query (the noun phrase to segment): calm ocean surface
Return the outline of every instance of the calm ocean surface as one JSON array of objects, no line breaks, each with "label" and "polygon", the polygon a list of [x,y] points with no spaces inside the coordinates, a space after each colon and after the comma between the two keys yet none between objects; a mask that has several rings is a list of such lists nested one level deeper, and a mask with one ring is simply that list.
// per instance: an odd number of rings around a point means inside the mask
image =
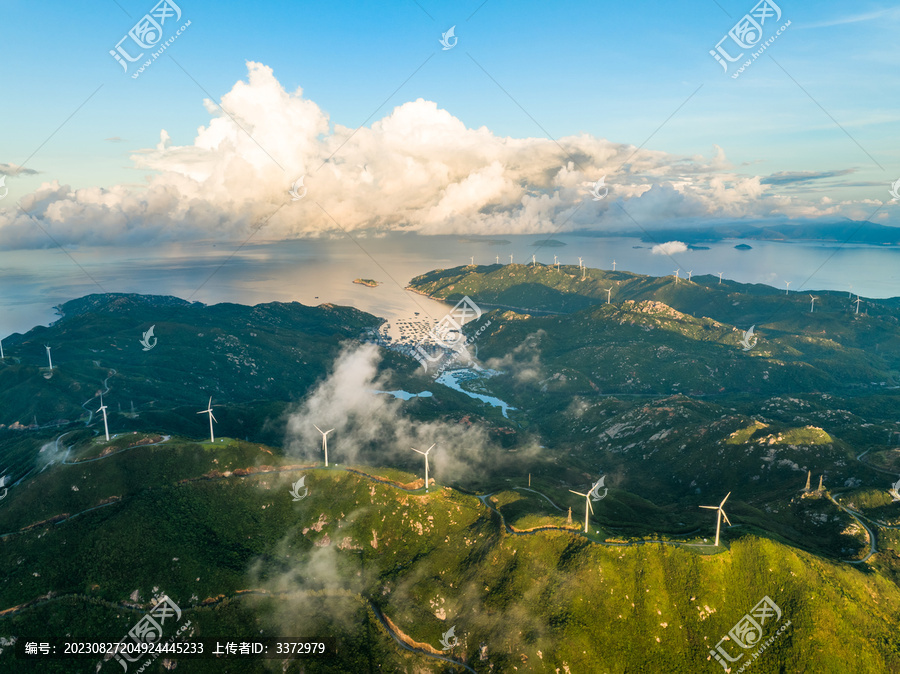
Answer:
[{"label": "calm ocean surface", "polygon": [[[420,317],[439,319],[446,311],[446,306],[402,289],[412,277],[430,270],[468,264],[472,255],[476,264],[508,263],[510,253],[517,263],[530,262],[533,253],[541,263],[553,264],[555,254],[562,264],[577,264],[580,255],[587,266],[610,269],[615,258],[616,269],[657,276],[692,270],[695,276],[723,272],[725,278],[746,283],[764,283],[784,290],[784,281],[790,281],[790,291],[841,290],[873,298],[900,297],[900,248],[802,242],[790,243],[746,241],[753,250],[734,250],[738,240],[709,244],[710,250],[690,250],[670,256],[651,253],[649,244],[630,238],[601,238],[555,235],[566,246],[538,248],[532,244],[548,237],[541,235],[496,236],[511,243],[471,242],[456,236],[391,235],[377,238],[342,239],[320,239],[248,245],[232,256],[238,244],[212,243],[172,244],[135,249],[108,247],[68,251],[83,270],[60,249],[0,252],[0,338],[56,320],[52,306],[84,295],[106,291],[177,296],[210,304],[225,302],[252,304],[274,301],[297,301],[310,306],[326,302],[349,305],[388,319],[407,318],[420,311]],[[351,283],[358,276],[383,282],[375,289]]]}]

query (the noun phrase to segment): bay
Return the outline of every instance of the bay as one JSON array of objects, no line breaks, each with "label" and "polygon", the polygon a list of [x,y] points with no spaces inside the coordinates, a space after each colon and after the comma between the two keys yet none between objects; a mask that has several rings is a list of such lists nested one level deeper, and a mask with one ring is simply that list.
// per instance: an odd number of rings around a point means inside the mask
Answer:
[{"label": "bay", "polygon": [[[172,243],[136,249],[105,247],[59,250],[0,251],[0,338],[57,319],[53,306],[90,293],[113,292],[170,295],[207,303],[231,302],[249,304],[277,301],[316,305],[327,302],[352,306],[392,321],[413,318],[436,321],[446,313],[448,306],[403,289],[412,277],[434,269],[468,265],[472,256],[477,265],[508,263],[511,253],[515,263],[531,263],[532,255],[542,264],[553,264],[555,255],[561,264],[577,265],[580,255],[588,267],[610,269],[615,259],[617,270],[657,276],[673,274],[677,265],[683,278],[690,269],[695,277],[723,272],[724,278],[746,283],[764,283],[782,291],[790,280],[790,292],[842,291],[872,298],[900,297],[900,250],[896,247],[827,244],[819,242],[726,241],[704,244],[709,250],[687,250],[670,256],[651,253],[651,245],[634,238],[600,238],[567,234],[503,235],[470,238],[392,234],[378,237],[324,238],[249,244],[213,242]],[[375,289],[352,283],[358,277],[380,281]],[[567,245],[550,247],[533,245],[550,237]],[[737,243],[748,243],[752,250],[735,250]],[[671,232],[659,241],[676,237]]]}]

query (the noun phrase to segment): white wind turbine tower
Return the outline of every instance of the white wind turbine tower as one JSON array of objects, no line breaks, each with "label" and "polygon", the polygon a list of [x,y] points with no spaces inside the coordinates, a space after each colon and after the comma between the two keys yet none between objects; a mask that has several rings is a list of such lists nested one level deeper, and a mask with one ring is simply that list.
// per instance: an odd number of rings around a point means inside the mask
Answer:
[{"label": "white wind turbine tower", "polygon": [[108,430],[107,417],[107,412],[106,414],[107,406],[103,405],[102,392],[100,398],[100,406],[97,412],[102,412],[104,421],[105,436],[107,443],[110,439]]},{"label": "white wind turbine tower", "polygon": [[579,266],[580,268],[583,267],[583,258],[581,257],[579,257]]},{"label": "white wind turbine tower", "polygon": [[2,340],[0,340],[0,359],[4,359],[4,357],[5,357],[3,353]]},{"label": "white wind turbine tower", "polygon": [[425,458],[425,485],[426,493],[428,493],[429,479],[429,464],[428,453],[437,445],[433,444],[429,449],[424,452],[415,448],[410,448],[418,453],[423,455]]},{"label": "white wind turbine tower", "polygon": [[724,504],[727,500],[731,492],[729,492],[720,504],[719,506],[698,506],[702,508],[717,510],[717,524],[715,546],[719,546],[721,521],[723,517],[730,527],[731,523],[723,509]]},{"label": "white wind turbine tower", "polygon": [[616,260],[613,260],[612,264],[613,266],[613,271],[617,270],[616,269]]},{"label": "white wind turbine tower", "polygon": [[495,256],[495,261],[498,265],[499,263],[499,255]]},{"label": "white wind turbine tower", "polygon": [[315,428],[322,434],[324,455],[325,459],[325,466],[328,467],[327,439],[327,435],[335,429],[331,429],[327,431],[322,431],[318,426],[314,425]]},{"label": "white wind turbine tower", "polygon": [[513,262],[513,254],[510,254],[510,264],[514,263]]},{"label": "white wind turbine tower", "polygon": [[676,270],[674,270],[675,282],[677,285],[679,278],[679,271],[677,268]]},{"label": "white wind turbine tower", "polygon": [[474,256],[471,256],[470,259],[470,266],[474,266]]},{"label": "white wind turbine tower", "polygon": [[533,268],[536,266],[536,262],[535,257],[537,257],[533,254],[532,256]]},{"label": "white wind turbine tower", "polygon": [[858,314],[859,307],[861,300],[862,299],[858,296],[857,295],[857,299],[850,303],[856,303],[856,308],[855,313]]},{"label": "white wind turbine tower", "polygon": [[792,281],[786,281],[784,282],[786,285],[786,295],[789,294],[789,286],[791,282]]},{"label": "white wind turbine tower", "polygon": [[210,397],[207,409],[196,413],[199,414],[208,414],[210,423],[210,441],[214,443],[213,421],[217,421],[214,416],[212,411],[211,404],[211,397]]},{"label": "white wind turbine tower", "polygon": [[689,271],[688,272],[688,279],[687,279],[690,283],[692,276],[692,270],[691,270]]},{"label": "white wind turbine tower", "polygon": [[586,501],[585,516],[584,533],[588,534],[588,525],[589,509],[591,514],[593,514],[593,509],[591,503],[590,496],[590,492],[586,493],[582,493],[569,490],[572,493],[581,496],[585,497]]},{"label": "white wind turbine tower", "polygon": [[724,272],[720,272],[718,273],[719,279],[719,283],[720,285],[722,281],[722,277]]},{"label": "white wind turbine tower", "polygon": [[51,346],[45,345],[46,350],[47,352],[49,368],[52,372],[53,367],[52,364],[52,359],[50,353]]},{"label": "white wind turbine tower", "polygon": [[818,297],[810,295],[811,299],[811,313],[815,312],[814,311],[814,304],[816,300]]},{"label": "white wind turbine tower", "polygon": [[607,290],[608,295],[607,304],[609,304],[611,303],[610,299],[611,295],[611,290],[613,289],[612,287],[608,289]]}]

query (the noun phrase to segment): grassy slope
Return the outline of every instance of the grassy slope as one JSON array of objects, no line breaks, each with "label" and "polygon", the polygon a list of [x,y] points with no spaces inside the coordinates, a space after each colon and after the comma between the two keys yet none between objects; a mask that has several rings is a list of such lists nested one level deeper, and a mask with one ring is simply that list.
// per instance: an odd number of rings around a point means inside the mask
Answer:
[{"label": "grassy slope", "polygon": [[[399,650],[378,625],[363,598],[370,598],[410,638],[437,646],[442,633],[454,624],[462,645],[453,654],[466,656],[479,672],[488,668],[476,657],[482,642],[496,670],[552,671],[567,664],[572,671],[695,671],[706,666],[706,645],[717,640],[765,594],[776,600],[794,626],[754,665],[759,671],[808,670],[839,673],[851,657],[858,672],[900,671],[896,630],[900,590],[883,578],[746,533],[732,540],[730,551],[702,556],[688,549],[648,544],[626,548],[601,546],[573,533],[549,532],[517,537],[502,533],[498,520],[474,498],[445,488],[417,496],[342,471],[306,470],[310,496],[294,503],[286,491],[297,473],[180,482],[187,474],[281,461],[245,442],[213,450],[195,443],[174,443],[169,447],[135,449],[86,466],[54,466],[17,495],[0,516],[7,531],[7,518],[31,509],[36,519],[54,511],[70,511],[118,490],[123,498],[117,504],[5,539],[0,550],[0,564],[8,571],[0,583],[0,607],[10,607],[46,594],[78,595],[0,618],[0,635],[53,632],[101,639],[124,634],[140,615],[117,606],[136,589],[145,602],[156,586],[174,598],[198,627],[198,636],[247,637],[260,631],[277,634],[276,613],[301,632],[292,636],[339,635],[343,645],[337,661],[306,662],[308,672],[366,671],[369,659],[391,671],[440,671],[440,664]],[[327,548],[334,553],[328,581],[297,571],[298,563]],[[200,601],[250,588],[284,591],[299,588],[306,594],[235,598],[203,609]],[[213,661],[182,661],[178,671],[219,672]],[[537,504],[531,514],[520,504],[510,517],[548,523]],[[93,671],[94,661],[71,661],[53,671]],[[67,485],[78,481],[97,485],[96,489],[48,491],[51,484]],[[230,671],[266,671],[262,663],[246,663]],[[325,519],[321,532],[308,528]]]}]

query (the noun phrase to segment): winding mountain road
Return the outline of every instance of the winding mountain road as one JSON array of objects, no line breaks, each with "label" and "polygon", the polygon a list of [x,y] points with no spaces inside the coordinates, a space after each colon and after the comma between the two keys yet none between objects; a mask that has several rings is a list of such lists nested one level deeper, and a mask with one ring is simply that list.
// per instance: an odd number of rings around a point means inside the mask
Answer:
[{"label": "winding mountain road", "polygon": [[[609,547],[630,547],[650,543],[656,543],[684,547],[716,547],[710,544],[695,544],[657,539],[635,541],[620,543],[601,541],[596,540],[582,531],[554,525],[548,525],[534,528],[527,531],[517,531],[507,524],[504,515],[487,500],[495,494],[484,494],[477,497],[486,507],[498,515],[507,533],[518,536],[530,535],[545,531],[560,531],[581,536],[593,543]],[[540,494],[546,498],[546,495]]]},{"label": "winding mountain road", "polygon": [[[88,413],[88,419],[85,425],[89,426],[93,420],[94,411],[85,407],[89,403],[94,400],[98,396],[93,396],[81,405]],[[108,394],[110,390],[108,383],[109,379],[117,374],[117,372],[114,368],[110,368],[108,375],[101,383],[105,387],[102,394]]]},{"label": "winding mountain road", "polygon": [[841,560],[851,564],[862,564],[869,560],[877,551],[874,532],[862,521],[862,517],[857,513],[849,508],[837,502],[830,493],[826,493],[828,498],[837,506],[846,512],[861,526],[865,529],[868,535],[870,547],[869,552],[862,560]]}]

